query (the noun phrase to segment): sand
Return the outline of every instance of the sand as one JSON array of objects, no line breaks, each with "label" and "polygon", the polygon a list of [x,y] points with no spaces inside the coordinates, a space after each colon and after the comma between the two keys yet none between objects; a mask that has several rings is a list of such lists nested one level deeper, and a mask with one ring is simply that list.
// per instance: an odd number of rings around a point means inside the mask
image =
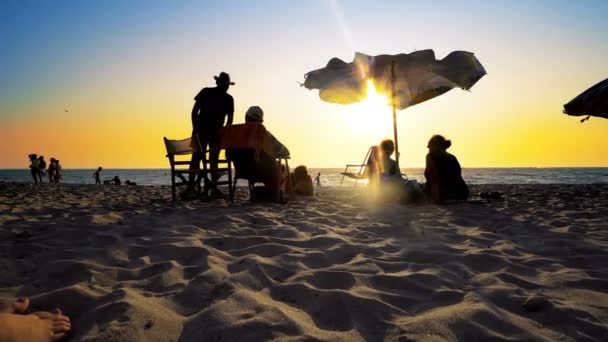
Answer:
[{"label": "sand", "polygon": [[443,206],[371,205],[363,188],[322,188],[314,198],[300,198],[287,205],[246,203],[242,189],[235,205],[224,201],[171,203],[168,187],[67,185],[0,184],[0,297],[29,296],[37,309],[60,308],[73,319],[71,341],[253,341],[276,340],[303,341],[445,341],[512,340],[541,341],[608,341],[608,185],[492,185],[471,187],[473,192],[492,190],[504,192],[504,199]]}]

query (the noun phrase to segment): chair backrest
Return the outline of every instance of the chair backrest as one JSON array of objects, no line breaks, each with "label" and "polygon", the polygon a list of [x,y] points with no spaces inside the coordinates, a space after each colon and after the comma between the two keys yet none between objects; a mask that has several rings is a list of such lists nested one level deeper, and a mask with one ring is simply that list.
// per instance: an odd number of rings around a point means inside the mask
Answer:
[{"label": "chair backrest", "polygon": [[167,156],[174,155],[185,155],[193,153],[192,142],[192,138],[188,138],[180,140],[170,140],[165,137],[163,138],[167,152]]},{"label": "chair backrest", "polygon": [[368,151],[367,157],[367,161],[365,162],[366,166],[365,172],[366,172],[368,177],[378,174],[380,167],[380,162],[381,154],[379,146],[372,146]]}]

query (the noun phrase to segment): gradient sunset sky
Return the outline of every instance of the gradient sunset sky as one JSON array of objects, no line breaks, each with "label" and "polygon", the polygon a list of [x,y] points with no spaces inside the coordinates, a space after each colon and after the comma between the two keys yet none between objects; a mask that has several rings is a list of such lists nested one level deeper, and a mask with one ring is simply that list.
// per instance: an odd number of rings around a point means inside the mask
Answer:
[{"label": "gradient sunset sky", "polygon": [[437,132],[453,140],[452,151],[464,167],[561,166],[608,166],[608,119],[593,118],[582,125],[577,118],[562,114],[564,104],[589,87],[608,77],[608,1],[533,0],[525,1],[339,1],[319,0],[295,1],[55,1],[4,0],[0,5],[0,168],[27,168],[29,152],[61,159],[64,168],[132,168],[167,167],[162,137],[185,138],[191,133],[190,114],[194,97],[203,86],[214,86],[213,76],[226,70],[237,84],[229,90],[235,99],[235,122],[243,122],[245,110],[252,104],[264,108],[266,127],[291,149],[292,165],[303,164],[313,167],[340,167],[347,163],[360,162],[368,147],[393,134],[390,107],[365,103],[347,106],[321,102],[316,92],[298,86],[306,72],[323,67],[332,56],[351,61],[356,50],[367,54],[399,53],[432,48],[440,59],[453,50],[473,51],[489,73],[468,92],[456,89],[442,96],[398,112],[402,168],[424,166],[427,139]]}]

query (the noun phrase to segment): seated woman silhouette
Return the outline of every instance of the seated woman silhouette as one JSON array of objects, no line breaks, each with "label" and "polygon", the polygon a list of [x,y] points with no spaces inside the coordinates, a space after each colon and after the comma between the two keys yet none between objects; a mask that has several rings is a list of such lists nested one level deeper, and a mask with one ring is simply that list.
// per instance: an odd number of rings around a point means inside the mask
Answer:
[{"label": "seated woman silhouette", "polygon": [[425,187],[425,191],[429,199],[435,203],[444,203],[451,200],[466,200],[469,195],[469,190],[461,175],[461,167],[456,157],[446,151],[451,145],[451,141],[446,139],[440,135],[433,135],[428,143],[429,152],[426,157],[425,177],[427,181]]},{"label": "seated woman silhouette", "polygon": [[309,196],[313,196],[314,191],[313,190],[313,182],[309,174],[307,169],[305,165],[300,165],[294,169],[292,176],[293,188],[294,193],[300,195]]}]

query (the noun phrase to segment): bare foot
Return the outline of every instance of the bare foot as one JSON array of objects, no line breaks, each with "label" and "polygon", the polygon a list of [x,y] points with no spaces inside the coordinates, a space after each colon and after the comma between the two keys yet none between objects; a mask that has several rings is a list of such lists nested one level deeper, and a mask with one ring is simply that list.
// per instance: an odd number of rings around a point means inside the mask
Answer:
[{"label": "bare foot", "polygon": [[30,302],[28,298],[17,298],[13,303],[9,303],[4,301],[0,301],[0,313],[5,313],[24,314],[27,310],[30,304]]},{"label": "bare foot", "polygon": [[66,333],[71,329],[71,324],[68,317],[64,316],[59,313],[54,314],[46,312],[44,318],[34,314],[26,315],[11,314],[5,313],[0,313],[0,341],[23,342],[29,341],[34,342],[51,342],[58,341],[66,337]]}]

